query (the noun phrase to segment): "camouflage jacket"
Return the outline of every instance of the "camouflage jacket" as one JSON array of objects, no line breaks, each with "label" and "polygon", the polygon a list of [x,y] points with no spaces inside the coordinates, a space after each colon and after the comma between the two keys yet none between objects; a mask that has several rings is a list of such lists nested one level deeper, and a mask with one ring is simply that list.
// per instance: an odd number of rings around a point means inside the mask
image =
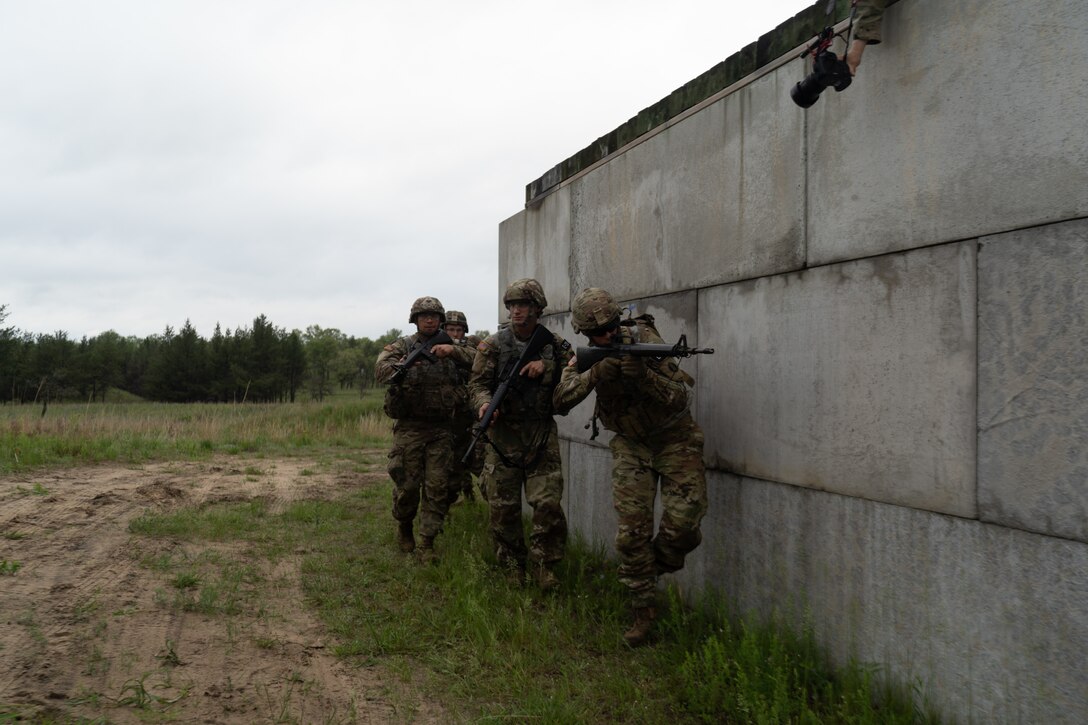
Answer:
[{"label": "camouflage jacket", "polygon": [[[540,359],[544,364],[543,375],[534,379],[521,375],[499,407],[499,421],[536,420],[552,417],[554,411],[552,405],[552,391],[559,378],[560,372],[572,355],[570,344],[557,334],[553,334],[554,342],[541,349]],[[511,327],[506,327],[491,335],[477,346],[477,351],[468,385],[470,398],[476,410],[491,403],[491,396],[501,382],[501,372],[510,364],[517,360],[525,343],[517,340]]]},{"label": "camouflage jacket", "polygon": [[[459,410],[463,410],[466,400],[466,393],[457,365],[470,365],[473,355],[471,350],[463,346],[455,345],[453,355],[432,361],[428,360],[413,365],[399,383],[390,384],[386,392],[385,411],[390,417],[400,420],[442,421],[451,420]],[[395,365],[404,359],[422,336],[418,333],[411,336],[400,338],[386,346],[379,355],[375,368],[376,381],[387,384],[396,370]]]},{"label": "camouflage jacket", "polygon": [[[680,369],[674,357],[658,361],[644,358],[646,362],[643,376],[635,380],[627,378],[597,380],[594,370],[607,361],[601,361],[585,372],[580,374],[575,366],[565,367],[552,399],[557,412],[566,413],[583,400],[595,389],[597,394],[595,412],[606,428],[635,440],[647,442],[665,435],[671,430],[687,430],[691,419],[691,387],[695,383],[692,377]],[[663,340],[653,326],[653,318],[647,315],[636,319],[634,332],[625,325],[617,342],[628,344],[633,342],[661,344]]]},{"label": "camouflage jacket", "polygon": [[459,341],[455,341],[455,345],[465,348],[469,352],[469,356],[465,359],[459,357],[455,361],[463,383],[467,385],[471,372],[477,348],[481,342],[480,338],[475,335],[467,335]]}]

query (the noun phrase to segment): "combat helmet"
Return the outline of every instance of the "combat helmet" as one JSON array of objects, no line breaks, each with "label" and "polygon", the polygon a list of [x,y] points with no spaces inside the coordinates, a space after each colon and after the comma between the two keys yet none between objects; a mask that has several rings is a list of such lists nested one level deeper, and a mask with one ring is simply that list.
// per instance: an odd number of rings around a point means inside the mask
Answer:
[{"label": "combat helmet", "polygon": [[503,297],[504,305],[508,307],[514,301],[527,301],[531,302],[542,310],[547,307],[547,301],[542,287],[537,280],[530,278],[525,278],[513,282],[509,284]]},{"label": "combat helmet", "polygon": [[443,328],[448,325],[453,324],[462,326],[467,333],[468,329],[467,320],[465,315],[462,311],[451,310],[446,313]]},{"label": "combat helmet", "polygon": [[409,323],[415,323],[417,316],[422,313],[438,313],[442,322],[446,322],[446,317],[445,310],[441,302],[436,298],[428,296],[417,298],[411,307]]},{"label": "combat helmet", "polygon": [[591,287],[583,290],[576,295],[572,304],[572,326],[576,332],[589,334],[596,330],[608,328],[619,321],[620,309],[610,294],[603,289]]}]

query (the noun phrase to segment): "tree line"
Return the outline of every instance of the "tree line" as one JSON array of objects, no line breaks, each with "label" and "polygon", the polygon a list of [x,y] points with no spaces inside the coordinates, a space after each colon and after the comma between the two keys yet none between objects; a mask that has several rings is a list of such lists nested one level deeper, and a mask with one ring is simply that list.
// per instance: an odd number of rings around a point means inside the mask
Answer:
[{"label": "tree line", "polygon": [[47,403],[51,401],[104,401],[110,390],[122,390],[148,400],[167,402],[293,402],[301,396],[319,400],[339,389],[365,389],[374,385],[374,364],[383,347],[403,333],[393,328],[377,339],[349,337],[337,329],[311,325],[303,331],[278,328],[262,314],[253,320],[252,326],[223,331],[218,324],[210,340],[199,336],[188,320],[179,330],[167,326],[162,334],[139,338],[110,331],[76,341],[61,330],[51,334],[34,334],[3,326],[8,316],[6,305],[0,305],[0,399],[5,403]]}]

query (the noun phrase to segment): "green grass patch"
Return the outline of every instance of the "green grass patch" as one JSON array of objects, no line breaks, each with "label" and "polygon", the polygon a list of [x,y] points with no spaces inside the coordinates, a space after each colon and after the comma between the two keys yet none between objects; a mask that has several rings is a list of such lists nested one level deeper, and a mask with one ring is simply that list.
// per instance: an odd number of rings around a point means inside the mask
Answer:
[{"label": "green grass patch", "polygon": [[147,513],[132,520],[128,529],[133,533],[154,537],[170,537],[179,539],[220,541],[244,539],[256,536],[267,529],[263,521],[267,516],[267,503],[261,500],[255,500],[250,502],[212,505],[196,509],[185,509],[167,514]]},{"label": "green grass patch", "polygon": [[[260,503],[220,505],[166,515],[150,514],[131,523],[134,534],[193,542],[244,541],[252,547],[246,557],[277,557],[303,548],[302,579],[304,594],[329,628],[336,654],[360,664],[379,664],[415,691],[442,704],[452,722],[616,723],[789,722],[912,723],[938,720],[914,705],[910,693],[887,687],[875,671],[861,666],[830,668],[809,629],[736,617],[721,601],[709,598],[695,609],[682,605],[675,595],[663,594],[655,644],[631,651],[620,636],[627,623],[626,596],[604,554],[574,541],[559,572],[563,585],[557,595],[543,595],[532,585],[511,583],[495,568],[488,541],[485,503],[456,505],[437,543],[440,564],[424,568],[396,550],[388,486],[376,484],[335,501],[298,501],[280,513],[271,513]],[[254,566],[247,573],[236,557],[201,556],[184,559],[149,559],[147,563],[175,577],[191,574],[184,587],[174,584],[164,603],[191,611],[228,616],[258,609],[265,583]]]}]

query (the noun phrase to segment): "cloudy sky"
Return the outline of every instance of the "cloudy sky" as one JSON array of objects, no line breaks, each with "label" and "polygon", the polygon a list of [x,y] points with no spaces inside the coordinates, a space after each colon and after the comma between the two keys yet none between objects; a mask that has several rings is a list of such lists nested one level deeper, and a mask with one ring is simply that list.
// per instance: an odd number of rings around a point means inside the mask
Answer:
[{"label": "cloudy sky", "polygon": [[812,3],[804,0],[766,0],[739,11],[723,0],[554,0],[550,2],[397,0],[287,2],[282,0],[0,0],[0,304],[7,304],[7,325],[37,334],[63,330],[76,339],[109,330],[142,337],[190,322],[207,338],[218,321],[226,329],[248,327],[260,313],[282,328],[335,327],[350,335],[375,337],[393,326],[406,330],[408,307],[417,295],[436,295],[450,308],[465,310],[472,329],[496,327],[497,225],[523,208],[525,184]]}]

